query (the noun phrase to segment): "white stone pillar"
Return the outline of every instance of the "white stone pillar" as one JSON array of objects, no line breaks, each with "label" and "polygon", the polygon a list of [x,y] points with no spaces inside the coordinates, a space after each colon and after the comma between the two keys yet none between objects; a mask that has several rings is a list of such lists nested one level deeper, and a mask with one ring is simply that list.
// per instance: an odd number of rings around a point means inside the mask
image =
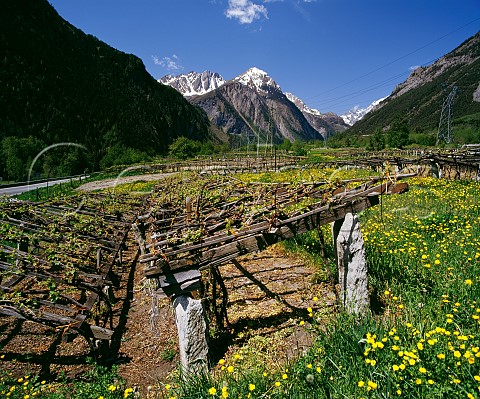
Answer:
[{"label": "white stone pillar", "polygon": [[186,377],[192,374],[200,374],[208,372],[208,354],[207,331],[207,324],[202,302],[193,298],[187,294],[182,294],[177,296],[173,300],[173,305],[175,313],[175,319],[178,331],[180,358],[181,360],[182,372]]},{"label": "white stone pillar", "polygon": [[332,233],[334,244],[334,249],[338,268],[340,289],[340,300],[341,304],[349,313],[366,314],[369,310],[368,279],[368,273],[365,254],[364,241],[361,232],[359,220],[355,214],[347,213],[344,218],[336,221],[332,223]]}]

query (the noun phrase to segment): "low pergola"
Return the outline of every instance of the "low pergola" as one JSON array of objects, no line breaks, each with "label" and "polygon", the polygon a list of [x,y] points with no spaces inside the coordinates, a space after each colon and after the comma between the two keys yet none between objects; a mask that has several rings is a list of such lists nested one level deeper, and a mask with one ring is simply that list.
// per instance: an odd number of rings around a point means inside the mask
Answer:
[{"label": "low pergola", "polygon": [[142,198],[116,194],[114,198],[108,194],[98,194],[80,195],[38,203],[14,200],[6,197],[0,199],[0,315],[11,316],[21,320],[34,322],[54,328],[65,340],[80,334],[85,338],[92,349],[98,350],[100,346],[107,350],[115,328],[113,309],[116,292],[121,284],[122,277],[129,274],[123,256],[131,226],[136,216],[135,212],[142,203]]},{"label": "low pergola", "polygon": [[[342,304],[350,311],[364,313],[368,306],[367,281],[364,248],[358,220],[355,214],[377,204],[381,195],[402,193],[408,190],[408,184],[398,181],[414,174],[389,177],[379,177],[331,182],[301,183],[246,183],[232,177],[220,176],[209,178],[197,176],[172,183],[167,181],[157,187],[151,198],[148,213],[139,217],[133,228],[140,246],[145,276],[155,281],[158,294],[170,297],[173,302],[179,336],[180,355],[183,369],[189,373],[206,369],[208,348],[205,337],[207,327],[201,301],[193,298],[192,291],[203,290],[201,271],[207,269],[219,280],[220,289],[226,291],[217,266],[234,261],[239,256],[262,250],[278,242],[331,223],[339,270]],[[226,301],[223,300],[223,309],[215,313],[226,316]]]}]

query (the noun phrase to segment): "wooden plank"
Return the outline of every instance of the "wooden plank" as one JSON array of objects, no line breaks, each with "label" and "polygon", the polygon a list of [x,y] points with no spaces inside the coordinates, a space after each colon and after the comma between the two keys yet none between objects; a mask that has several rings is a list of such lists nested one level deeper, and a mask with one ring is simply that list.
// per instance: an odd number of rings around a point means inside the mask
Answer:
[{"label": "wooden plank", "polygon": [[199,271],[194,269],[195,270],[190,270],[177,272],[173,273],[166,273],[160,276],[159,276],[158,280],[160,287],[164,288],[173,285],[180,285],[189,281],[194,280],[200,279],[201,275]]},{"label": "wooden plank", "polygon": [[[218,248],[213,248],[206,251],[200,255],[194,267],[202,268],[207,265],[220,264],[239,256],[249,253],[264,250],[269,246],[280,241],[316,228],[344,217],[347,212],[356,213],[379,203],[378,197],[374,196],[364,198],[347,204],[331,208],[323,207],[309,213],[300,217],[292,218],[285,221],[278,221],[278,225],[270,231],[240,239]],[[184,264],[173,261],[169,264],[170,270],[174,270],[188,267]]]},{"label": "wooden plank", "polygon": [[[50,325],[52,327],[57,328],[61,327],[77,330],[80,328],[81,322],[71,318],[57,315],[46,312],[42,312],[41,315],[33,315],[29,317],[25,314],[20,312],[18,309],[11,307],[0,306],[0,314],[17,318],[23,320],[28,320]],[[88,325],[88,328],[95,339],[110,340],[113,334],[113,331],[102,327],[92,325]]]}]

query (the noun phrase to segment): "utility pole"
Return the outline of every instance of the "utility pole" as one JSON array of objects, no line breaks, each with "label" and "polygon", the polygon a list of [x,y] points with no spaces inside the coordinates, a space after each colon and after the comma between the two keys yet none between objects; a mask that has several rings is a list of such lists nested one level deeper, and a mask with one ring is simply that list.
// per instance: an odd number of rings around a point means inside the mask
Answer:
[{"label": "utility pole", "polygon": [[452,143],[454,141],[453,124],[453,104],[455,96],[458,90],[458,87],[454,85],[452,89],[444,101],[442,107],[439,125],[436,144],[438,146],[441,140],[448,144]]}]

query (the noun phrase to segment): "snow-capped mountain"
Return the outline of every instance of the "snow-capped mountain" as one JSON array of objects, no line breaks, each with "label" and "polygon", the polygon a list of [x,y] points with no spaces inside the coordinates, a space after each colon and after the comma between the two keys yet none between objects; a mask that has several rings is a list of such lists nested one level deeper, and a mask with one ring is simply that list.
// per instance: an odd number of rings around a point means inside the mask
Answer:
[{"label": "snow-capped mountain", "polygon": [[257,68],[251,68],[235,78],[228,81],[219,88],[204,95],[191,97],[190,101],[203,109],[213,124],[226,133],[248,142],[271,140],[275,143],[281,143],[285,138],[291,141],[321,139],[321,135],[308,121],[302,113],[284,94],[272,78],[265,72]]},{"label": "snow-capped mountain", "polygon": [[266,72],[256,67],[252,67],[242,74],[235,78],[233,80],[251,88],[258,90],[265,93],[273,89],[281,92],[281,88],[276,83]]},{"label": "snow-capped mountain", "polygon": [[186,74],[182,74],[175,76],[167,75],[158,80],[162,84],[168,85],[174,88],[186,97],[202,95],[214,90],[223,85],[225,81],[221,75],[209,71],[205,71],[201,73],[193,72],[193,71]]},{"label": "snow-capped mountain", "polygon": [[358,106],[356,106],[352,109],[341,116],[347,125],[351,126],[363,118],[366,114],[375,109],[377,109],[378,105],[388,97],[384,97],[375,101],[365,108],[361,108]]},{"label": "snow-capped mountain", "polygon": [[290,93],[284,94],[280,87],[268,73],[256,67],[252,67],[233,79],[226,81],[219,74],[208,71],[201,73],[192,72],[176,76],[166,75],[158,81],[172,87],[188,98],[190,102],[199,106],[206,112],[211,122],[226,133],[246,137],[250,139],[258,135],[262,136],[273,135],[274,142],[280,142],[285,138],[292,141],[298,139],[308,140],[325,138],[339,131],[344,131],[348,127],[338,115],[331,113],[323,114],[319,111],[308,107],[297,97]]}]

